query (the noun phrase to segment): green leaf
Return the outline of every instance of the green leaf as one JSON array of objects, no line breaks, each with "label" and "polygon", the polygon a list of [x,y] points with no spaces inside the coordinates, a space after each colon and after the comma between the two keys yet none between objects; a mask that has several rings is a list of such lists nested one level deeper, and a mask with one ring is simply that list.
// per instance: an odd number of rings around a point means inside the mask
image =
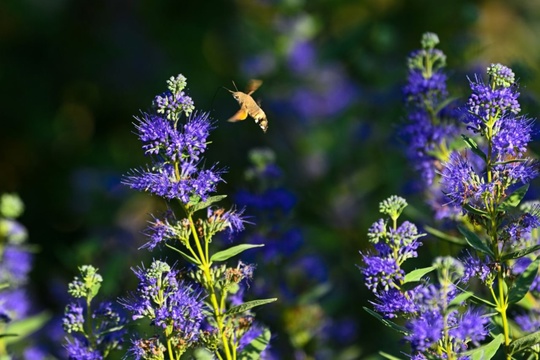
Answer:
[{"label": "green leaf", "polygon": [[461,136],[467,145],[472,151],[474,153],[479,156],[485,161],[487,161],[487,157],[485,153],[480,149],[475,141],[467,136],[463,134]]},{"label": "green leaf", "polygon": [[271,333],[269,329],[265,328],[261,334],[256,338],[251,341],[239,354],[238,360],[255,360],[260,359],[261,354],[266,348],[270,344]]},{"label": "green leaf", "polygon": [[213,354],[211,352],[204,348],[198,348],[193,351],[193,358],[196,360],[214,360],[215,358]]},{"label": "green leaf", "polygon": [[523,257],[529,254],[538,250],[540,250],[540,244],[538,245],[530,246],[530,247],[512,252],[511,253],[503,254],[501,257],[501,261],[505,261],[511,259],[515,259]]},{"label": "green leaf", "polygon": [[454,298],[449,304],[449,306],[459,306],[459,305],[470,297],[474,295],[473,294],[472,292],[462,292]]},{"label": "green leaf", "polygon": [[457,285],[456,286],[457,288],[464,293],[466,293],[470,296],[467,296],[471,298],[477,303],[481,303],[488,306],[492,308],[495,308],[496,306],[497,305],[487,300],[477,296],[472,292],[466,290]]},{"label": "green leaf", "polygon": [[389,360],[402,360],[399,358],[394,356],[381,351],[380,353],[379,351],[379,355],[380,355],[384,358],[388,359]]},{"label": "green leaf", "polygon": [[213,261],[224,261],[248,249],[252,248],[261,247],[265,245],[263,244],[240,244],[242,245],[237,245],[227,249],[217,252],[211,256],[210,260]]},{"label": "green leaf", "polygon": [[267,299],[261,299],[249,301],[239,305],[230,308],[225,314],[227,315],[231,315],[241,313],[255,307],[263,305],[269,303],[274,302],[278,299],[276,298],[271,298]]},{"label": "green leaf", "polygon": [[489,343],[481,346],[472,350],[464,352],[463,355],[470,356],[471,360],[488,360],[492,358],[496,353],[500,346],[503,342],[504,338],[503,334],[499,334]]},{"label": "green leaf", "polygon": [[220,201],[227,197],[227,195],[216,195],[214,196],[208,197],[206,201],[197,203],[190,208],[188,209],[192,214],[199,210],[204,209],[211,205],[212,204]]},{"label": "green leaf", "polygon": [[460,245],[467,245],[466,241],[461,238],[447,234],[439,230],[426,225],[425,224],[424,229],[424,230],[430,234],[438,238],[449,242],[452,243]]},{"label": "green leaf", "polygon": [[6,333],[13,334],[17,334],[17,337],[8,337],[4,340],[6,345],[16,342],[30,335],[34,332],[43,327],[44,324],[51,318],[51,314],[47,312],[43,312],[19,321],[15,321],[8,324],[5,329]]},{"label": "green leaf", "polygon": [[529,290],[531,285],[538,273],[538,268],[540,264],[540,257],[533,261],[517,279],[509,290],[508,301],[511,304],[516,303],[522,299],[526,294]]},{"label": "green leaf", "polygon": [[403,284],[410,282],[416,282],[420,280],[426,274],[436,269],[432,266],[424,268],[416,269],[412,271],[405,275]]},{"label": "green leaf", "polygon": [[458,225],[458,230],[464,235],[466,239],[468,244],[476,250],[489,255],[490,257],[494,257],[494,255],[492,251],[476,234],[465,227],[460,225]]},{"label": "green leaf", "polygon": [[364,307],[362,308],[371,315],[378,319],[380,322],[398,332],[404,335],[408,335],[410,333],[409,332],[405,327],[398,325],[395,323],[389,320],[384,318],[379,314],[368,308]]},{"label": "green leaf", "polygon": [[165,244],[166,246],[171,249],[177,252],[184,258],[189,262],[196,265],[200,265],[201,264],[200,261],[195,258],[176,248],[166,243]]},{"label": "green leaf", "polygon": [[489,214],[485,211],[480,209],[478,209],[468,204],[464,204],[463,207],[463,208],[467,210],[467,211],[482,217],[489,218]]},{"label": "green leaf", "polygon": [[313,287],[299,297],[296,300],[299,305],[305,305],[313,303],[319,301],[321,297],[328,293],[332,287],[331,283],[327,282]]},{"label": "green leaf", "polygon": [[523,198],[526,194],[528,190],[529,186],[529,184],[525,184],[517,189],[511,194],[498,206],[497,210],[500,211],[505,211],[509,210],[518,206]]},{"label": "green leaf", "polygon": [[535,345],[540,343],[540,331],[538,331],[524,336],[511,342],[509,346],[509,350],[511,354],[513,354],[518,353]]}]

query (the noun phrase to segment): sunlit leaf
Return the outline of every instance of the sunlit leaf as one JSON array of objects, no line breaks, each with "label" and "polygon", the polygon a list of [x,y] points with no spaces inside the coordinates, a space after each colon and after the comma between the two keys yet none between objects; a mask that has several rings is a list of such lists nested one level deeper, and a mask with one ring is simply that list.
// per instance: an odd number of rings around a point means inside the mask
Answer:
[{"label": "sunlit leaf", "polygon": [[226,313],[226,315],[230,315],[234,314],[241,313],[255,307],[274,302],[278,299],[276,298],[271,298],[267,299],[261,299],[249,301],[239,305],[230,308]]},{"label": "sunlit leaf", "polygon": [[503,261],[511,259],[517,259],[525,256],[540,249],[540,244],[532,246],[519,250],[509,253],[501,255],[501,261]]},{"label": "sunlit leaf", "polygon": [[402,359],[386,353],[384,352],[379,352],[379,356],[380,355],[384,358],[390,360],[402,360]]},{"label": "sunlit leaf", "polygon": [[502,211],[506,211],[510,209],[515,208],[519,205],[521,201],[526,194],[528,190],[530,184],[526,184],[517,189],[512,193],[498,206],[497,210]]},{"label": "sunlit leaf", "polygon": [[240,244],[242,245],[237,245],[227,249],[217,252],[211,256],[211,261],[224,261],[238,254],[239,254],[248,249],[265,246],[263,245],[265,244]]},{"label": "sunlit leaf", "polygon": [[215,195],[215,196],[208,197],[206,201],[196,203],[196,204],[192,206],[189,210],[192,214],[199,210],[204,209],[213,204],[222,200],[228,196],[226,195]]},{"label": "sunlit leaf", "polygon": [[436,269],[432,266],[424,268],[414,270],[405,275],[403,284],[411,282],[416,282],[420,280],[426,274]]},{"label": "sunlit leaf", "polygon": [[510,304],[516,303],[522,299],[529,290],[531,285],[538,273],[538,268],[540,264],[540,257],[534,260],[517,279],[512,286],[509,291],[508,300]]},{"label": "sunlit leaf", "polygon": [[464,352],[463,355],[469,356],[473,360],[488,360],[492,358],[496,353],[500,346],[503,342],[504,337],[502,334],[498,334],[492,341],[487,344],[481,346],[472,350]]},{"label": "sunlit leaf", "polygon": [[16,338],[11,336],[4,339],[5,344],[8,345],[28,336],[43,327],[44,324],[51,318],[51,314],[47,312],[43,312],[36,315],[26,318],[22,320],[15,321],[8,324],[5,329],[6,333],[13,334],[17,334]]},{"label": "sunlit leaf", "polygon": [[463,239],[459,237],[450,235],[432,227],[426,225],[423,227],[425,231],[434,236],[438,238],[455,244],[462,245],[464,245],[468,243]]},{"label": "sunlit leaf", "polygon": [[533,345],[540,344],[540,331],[538,331],[524,336],[511,342],[509,346],[510,353],[513,354],[518,353],[533,346]]},{"label": "sunlit leaf", "polygon": [[485,153],[480,149],[475,141],[467,136],[463,134],[461,136],[467,145],[471,150],[474,153],[479,156],[485,161],[487,160],[487,157]]},{"label": "sunlit leaf", "polygon": [[409,332],[405,327],[398,325],[395,323],[389,320],[384,318],[379,314],[368,308],[364,307],[362,308],[371,315],[378,319],[380,322],[398,332],[404,335],[408,335],[410,333]]},{"label": "sunlit leaf", "polygon": [[185,259],[189,262],[196,265],[200,265],[201,264],[200,261],[195,258],[176,248],[166,243],[165,245],[169,248],[177,252]]},{"label": "sunlit leaf", "polygon": [[458,230],[464,235],[466,239],[468,244],[475,249],[485,254],[487,254],[491,257],[495,257],[492,251],[476,234],[465,227],[460,225],[458,225]]}]

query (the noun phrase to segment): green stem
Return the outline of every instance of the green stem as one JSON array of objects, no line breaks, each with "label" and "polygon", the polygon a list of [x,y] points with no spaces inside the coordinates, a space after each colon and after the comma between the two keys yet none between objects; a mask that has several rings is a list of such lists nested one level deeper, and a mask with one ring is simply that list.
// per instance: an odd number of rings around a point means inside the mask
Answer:
[{"label": "green stem", "polygon": [[214,286],[214,280],[211,273],[208,250],[208,241],[206,241],[205,246],[206,254],[203,250],[191,213],[187,212],[188,219],[199,255],[201,263],[200,268],[202,270],[206,286],[210,293],[210,299],[216,320],[219,333],[223,343],[224,350],[227,360],[232,360],[232,357],[227,337],[224,330],[225,326],[224,326],[222,309],[225,308],[219,306]]},{"label": "green stem", "polygon": [[509,360],[513,357],[508,353],[510,342],[509,324],[508,322],[506,310],[508,309],[507,297],[504,291],[503,281],[504,281],[502,272],[502,268],[498,273],[498,280],[499,298],[498,305],[497,309],[501,315],[505,345],[505,349],[506,357]]}]

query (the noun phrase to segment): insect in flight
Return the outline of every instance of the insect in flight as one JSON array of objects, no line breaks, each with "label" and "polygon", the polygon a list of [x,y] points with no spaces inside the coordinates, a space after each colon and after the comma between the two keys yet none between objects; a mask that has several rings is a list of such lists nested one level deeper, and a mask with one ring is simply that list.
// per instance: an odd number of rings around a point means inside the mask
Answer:
[{"label": "insect in flight", "polygon": [[251,116],[264,132],[266,132],[268,127],[268,121],[264,112],[253,98],[251,94],[257,90],[263,81],[254,79],[249,82],[245,93],[238,90],[234,82],[233,81],[236,91],[232,91],[226,88],[225,89],[232,93],[234,99],[238,101],[240,108],[228,121],[233,122],[241,121],[246,119],[248,115]]}]

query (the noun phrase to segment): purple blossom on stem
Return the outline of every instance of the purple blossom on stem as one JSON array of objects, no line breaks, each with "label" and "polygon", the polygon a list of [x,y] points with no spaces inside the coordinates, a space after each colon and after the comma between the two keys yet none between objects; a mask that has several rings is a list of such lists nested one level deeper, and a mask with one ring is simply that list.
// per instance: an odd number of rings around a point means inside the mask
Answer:
[{"label": "purple blossom on stem", "polygon": [[485,284],[492,272],[491,268],[488,264],[489,259],[487,258],[483,261],[479,258],[469,252],[467,252],[464,257],[461,258],[461,262],[463,263],[464,267],[464,274],[460,281],[465,284],[474,278],[479,278]]},{"label": "purple blossom on stem", "polygon": [[370,255],[366,254],[362,254],[364,265],[360,267],[365,279],[365,286],[376,294],[382,291],[387,291],[392,288],[399,287],[400,282],[404,280],[404,272],[397,263],[396,259],[381,257],[377,254]]},{"label": "purple blossom on stem", "polygon": [[188,204],[192,198],[197,198],[203,201],[213,192],[215,192],[217,184],[222,181],[221,175],[223,171],[212,167],[208,169],[201,169],[199,165],[201,155],[206,149],[208,136],[212,128],[212,124],[207,113],[195,113],[177,130],[178,123],[166,119],[156,114],[145,114],[139,121],[137,128],[145,153],[157,156],[151,167],[143,170],[132,170],[132,173],[124,178],[124,183],[134,189],[141,191],[146,191],[168,199],[180,199],[183,203]]},{"label": "purple blossom on stem", "polygon": [[148,318],[154,326],[165,328],[171,325],[176,334],[188,344],[197,341],[201,324],[204,317],[203,312],[204,306],[202,291],[193,288],[185,282],[178,282],[178,271],[170,268],[166,263],[159,261],[154,261],[150,268],[139,267],[133,270],[139,281],[138,289],[128,298],[121,301],[122,305],[131,312],[133,319]]},{"label": "purple blossom on stem", "polygon": [[78,338],[74,338],[68,341],[65,347],[68,353],[68,360],[100,360],[104,359],[101,353],[97,350],[92,349],[89,343],[86,339]]},{"label": "purple blossom on stem", "polygon": [[483,131],[485,124],[491,118],[504,116],[506,113],[517,114],[521,111],[518,100],[519,94],[512,86],[506,87],[493,87],[489,84],[485,84],[477,75],[474,80],[469,80],[472,93],[467,102],[467,108],[470,114],[465,119],[465,121],[473,131]]},{"label": "purple blossom on stem", "polygon": [[419,317],[413,319],[406,324],[406,328],[409,330],[409,334],[404,337],[411,344],[412,352],[421,352],[426,350],[438,341],[442,336],[444,328],[444,322],[442,314],[436,311],[429,311],[424,313]]},{"label": "purple blossom on stem", "polygon": [[426,105],[426,102],[433,105],[438,104],[448,96],[446,85],[447,77],[442,71],[433,72],[430,77],[425,77],[422,71],[418,70],[409,71],[407,85],[404,86],[403,91],[404,96],[407,102],[422,107]]},{"label": "purple blossom on stem", "polygon": [[522,117],[505,117],[499,120],[496,125],[495,133],[493,137],[493,147],[495,152],[500,156],[508,155],[513,156],[521,156],[526,152],[527,146],[531,139],[533,120]]},{"label": "purple blossom on stem", "polygon": [[412,314],[416,312],[417,308],[414,302],[414,289],[408,292],[404,293],[402,291],[395,289],[391,289],[383,292],[377,295],[377,301],[371,302],[374,306],[375,311],[382,314],[386,318],[395,318],[403,314]]}]

